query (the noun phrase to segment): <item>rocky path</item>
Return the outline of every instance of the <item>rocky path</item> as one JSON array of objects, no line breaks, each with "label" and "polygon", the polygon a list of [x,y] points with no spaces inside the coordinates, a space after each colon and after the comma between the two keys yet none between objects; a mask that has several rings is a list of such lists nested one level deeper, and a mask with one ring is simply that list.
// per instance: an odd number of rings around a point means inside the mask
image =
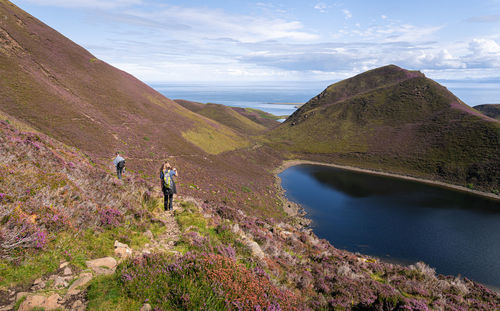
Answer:
[{"label": "rocky path", "polygon": [[[96,276],[100,275],[113,274],[118,264],[126,258],[138,256],[155,252],[171,252],[179,238],[180,230],[172,212],[158,211],[154,213],[153,222],[160,223],[166,228],[156,237],[148,230],[143,234],[151,241],[141,249],[132,249],[127,245],[115,240],[114,247],[114,256],[90,260],[86,262],[87,268],[76,273],[77,269],[66,262],[61,262],[58,270],[35,280],[30,287],[18,288],[20,287],[11,288],[6,291],[0,292],[0,311],[7,311],[14,310],[15,306],[19,305],[18,311],[27,311],[37,307],[46,310],[67,310],[84,311],[88,305],[86,290],[92,279]],[[181,208],[178,202],[174,202],[174,210]]]}]

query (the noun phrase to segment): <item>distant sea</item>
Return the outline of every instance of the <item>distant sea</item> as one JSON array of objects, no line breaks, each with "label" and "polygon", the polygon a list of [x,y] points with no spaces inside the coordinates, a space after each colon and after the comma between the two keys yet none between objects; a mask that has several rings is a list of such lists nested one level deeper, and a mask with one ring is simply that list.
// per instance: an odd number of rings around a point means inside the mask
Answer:
[{"label": "distant sea", "polygon": [[248,84],[223,82],[225,83],[153,83],[149,85],[170,99],[182,99],[205,103],[210,103],[223,104],[228,106],[248,108],[256,108],[279,116],[292,114],[296,110],[295,105],[277,105],[274,103],[305,103],[325,89],[328,84],[324,82],[301,82],[273,83],[254,83]]},{"label": "distant sea", "polygon": [[[278,105],[274,103],[304,103],[321,92],[329,85],[335,82],[318,81],[310,82],[278,82],[246,83],[236,82],[204,83],[149,83],[152,87],[170,99],[182,99],[206,103],[215,103],[230,106],[249,108],[256,108],[280,116],[290,115],[296,110],[295,105]],[[439,83],[445,86],[469,106],[473,106],[481,104],[500,103],[500,81],[469,81],[447,80],[438,80]]]}]

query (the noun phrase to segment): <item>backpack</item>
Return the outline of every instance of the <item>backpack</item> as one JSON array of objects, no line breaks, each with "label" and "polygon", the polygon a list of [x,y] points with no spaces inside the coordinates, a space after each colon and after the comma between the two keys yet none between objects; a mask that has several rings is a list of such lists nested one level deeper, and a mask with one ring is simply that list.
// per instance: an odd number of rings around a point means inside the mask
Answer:
[{"label": "backpack", "polygon": [[172,186],[172,179],[170,175],[170,170],[169,170],[165,173],[164,174],[164,185],[166,189],[170,189]]}]

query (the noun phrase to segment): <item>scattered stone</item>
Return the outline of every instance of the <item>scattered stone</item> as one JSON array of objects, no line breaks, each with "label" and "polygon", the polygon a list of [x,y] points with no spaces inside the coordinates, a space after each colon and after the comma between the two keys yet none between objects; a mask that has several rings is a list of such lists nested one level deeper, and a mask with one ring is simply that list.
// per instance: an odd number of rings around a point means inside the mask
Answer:
[{"label": "scattered stone", "polygon": [[92,269],[92,271],[98,275],[104,274],[105,275],[113,274],[115,271],[117,265],[117,261],[114,258],[110,257],[103,257],[105,258],[101,258],[89,261],[86,261],[86,265],[90,268]]},{"label": "scattered stone", "polygon": [[60,264],[59,269],[62,269],[69,265],[69,262],[64,262]]},{"label": "scattered stone", "polygon": [[31,290],[36,291],[40,290],[45,288],[46,284],[41,278],[39,278],[35,280],[32,287],[31,286]]},{"label": "scattered stone", "polygon": [[147,304],[145,304],[141,307],[140,311],[151,311],[152,309],[151,305],[146,303]]},{"label": "scattered stone", "polygon": [[54,294],[48,297],[37,295],[32,296],[28,296],[24,302],[20,304],[18,311],[26,311],[30,310],[34,308],[42,308],[45,310],[54,310],[60,308],[60,309],[64,308],[57,302],[62,298],[58,294]]},{"label": "scattered stone", "polygon": [[92,280],[93,276],[92,277],[92,273],[83,273],[79,275],[78,279],[74,281],[71,285],[68,290],[68,294],[73,295],[77,294],[77,288],[81,287],[85,285]]},{"label": "scattered stone", "polygon": [[239,234],[240,232],[240,228],[238,224],[233,224],[231,228],[231,231],[236,234]]},{"label": "scattered stone", "polygon": [[81,302],[83,301],[77,300],[72,304],[71,310],[74,311],[84,311],[85,309],[85,305]]},{"label": "scattered stone", "polygon": [[68,282],[62,277],[57,275],[51,277],[54,281],[54,287],[57,288],[64,288],[68,286]]},{"label": "scattered stone", "polygon": [[28,296],[28,293],[26,292],[19,292],[16,294],[16,298],[15,300],[16,302],[23,298],[24,297]]},{"label": "scattered stone", "polygon": [[114,246],[116,248],[128,248],[130,247],[126,244],[120,242],[116,240],[115,239]]},{"label": "scattered stone", "polygon": [[119,241],[114,241],[116,242],[114,244],[115,248],[114,252],[117,257],[120,258],[124,259],[129,257],[132,256],[133,252],[132,251],[127,244],[121,243]]},{"label": "scattered stone", "polygon": [[131,256],[133,252],[132,251],[130,248],[126,248],[118,247],[120,248],[115,248],[114,252],[116,256],[123,259],[127,258]]},{"label": "scattered stone", "polygon": [[72,275],[72,271],[70,267],[65,267],[64,270],[63,275],[67,276]]},{"label": "scattered stone", "polygon": [[154,237],[151,231],[149,230],[147,230],[144,234],[149,240],[153,240],[154,238]]},{"label": "scattered stone", "polygon": [[7,305],[3,307],[0,307],[0,311],[12,311],[14,308],[15,304],[9,304],[11,305]]},{"label": "scattered stone", "polygon": [[263,259],[265,256],[264,252],[262,250],[258,244],[257,242],[250,240],[246,240],[246,244],[250,249],[253,255],[259,258],[259,259]]}]

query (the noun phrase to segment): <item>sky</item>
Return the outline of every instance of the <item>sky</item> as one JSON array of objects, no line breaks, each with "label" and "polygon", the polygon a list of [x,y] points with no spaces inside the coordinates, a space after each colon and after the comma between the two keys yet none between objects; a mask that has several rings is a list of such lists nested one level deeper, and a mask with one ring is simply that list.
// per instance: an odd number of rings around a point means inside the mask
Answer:
[{"label": "sky", "polygon": [[183,1],[155,0],[14,0],[12,2],[88,50],[98,58],[130,73],[146,82],[233,81],[239,82],[252,81],[268,82],[291,81],[333,81],[349,77],[367,70],[389,64],[395,64],[406,69],[419,70],[434,79],[449,80],[500,81],[500,0],[450,1],[446,0],[392,1],[333,1],[293,0],[289,1],[187,0]]}]

